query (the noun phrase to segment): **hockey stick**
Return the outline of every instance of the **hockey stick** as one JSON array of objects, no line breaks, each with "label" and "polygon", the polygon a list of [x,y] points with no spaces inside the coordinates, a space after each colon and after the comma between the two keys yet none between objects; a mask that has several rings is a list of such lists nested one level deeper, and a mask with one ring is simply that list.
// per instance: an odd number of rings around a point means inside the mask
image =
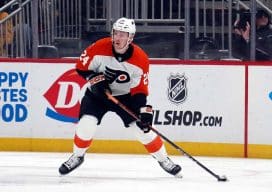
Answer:
[{"label": "hockey stick", "polygon": [[[209,173],[213,176],[219,181],[226,181],[228,180],[226,176],[220,176],[217,174],[216,174],[201,163],[188,153],[185,151],[180,147],[170,140],[165,136],[157,130],[150,125],[149,128],[154,132],[161,137],[166,141],[172,146],[186,156],[192,160]],[[114,103],[120,107],[136,120],[139,121],[141,121],[139,117],[129,109],[117,99],[108,92],[107,91],[105,92],[109,100],[110,100]]]}]

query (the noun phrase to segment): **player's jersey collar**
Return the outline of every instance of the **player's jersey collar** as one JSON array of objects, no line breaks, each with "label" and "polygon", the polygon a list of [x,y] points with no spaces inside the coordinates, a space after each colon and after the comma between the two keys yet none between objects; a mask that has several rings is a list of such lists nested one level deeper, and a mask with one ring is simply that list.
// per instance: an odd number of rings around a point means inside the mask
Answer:
[{"label": "player's jersey collar", "polygon": [[129,59],[132,55],[133,53],[133,47],[130,43],[128,50],[123,54],[121,54],[117,53],[114,49],[112,45],[112,48],[114,57],[118,60],[116,61],[122,62]]}]

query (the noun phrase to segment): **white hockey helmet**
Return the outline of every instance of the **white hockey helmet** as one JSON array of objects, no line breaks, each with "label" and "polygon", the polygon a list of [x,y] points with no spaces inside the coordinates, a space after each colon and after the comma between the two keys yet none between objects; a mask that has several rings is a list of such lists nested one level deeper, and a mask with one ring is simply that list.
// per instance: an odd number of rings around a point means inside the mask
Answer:
[{"label": "white hockey helmet", "polygon": [[128,32],[130,36],[135,34],[136,30],[135,21],[133,19],[129,19],[124,17],[120,18],[113,24],[113,26],[112,30],[122,31],[124,32]]}]

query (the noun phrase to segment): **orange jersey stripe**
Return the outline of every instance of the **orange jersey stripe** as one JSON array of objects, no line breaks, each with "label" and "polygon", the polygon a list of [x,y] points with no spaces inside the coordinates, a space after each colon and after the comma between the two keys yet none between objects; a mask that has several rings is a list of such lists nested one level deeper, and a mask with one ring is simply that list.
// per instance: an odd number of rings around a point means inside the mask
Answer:
[{"label": "orange jersey stripe", "polygon": [[144,145],[147,150],[149,153],[153,153],[157,152],[161,148],[163,144],[162,140],[158,135],[154,140],[149,143]]}]

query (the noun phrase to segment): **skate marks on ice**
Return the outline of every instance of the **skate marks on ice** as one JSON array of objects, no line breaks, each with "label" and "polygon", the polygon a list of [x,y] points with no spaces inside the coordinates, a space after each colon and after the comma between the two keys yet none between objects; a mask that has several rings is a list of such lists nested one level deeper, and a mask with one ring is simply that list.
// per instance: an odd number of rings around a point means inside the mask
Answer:
[{"label": "skate marks on ice", "polygon": [[[78,168],[68,175],[62,176],[59,175],[58,170],[59,167],[71,154],[57,153],[22,153],[2,152],[0,155],[0,186],[11,185],[36,185],[43,184],[45,185],[67,183],[90,183],[100,181],[134,181],[145,182],[164,179],[174,178],[163,171],[155,160],[149,156],[138,156],[114,155],[92,154],[87,154],[85,158],[85,162]],[[156,172],[159,172],[158,176]]]},{"label": "skate marks on ice", "polygon": [[171,192],[185,190],[186,192],[213,191],[236,191],[240,190],[250,192],[270,192],[272,185],[272,160],[252,159],[226,158],[196,157],[200,162],[219,175],[227,175],[229,182],[219,182],[213,177],[191,160],[182,156],[171,156],[173,161],[181,165],[183,174],[183,178],[179,179],[172,176],[163,171],[155,160],[148,155],[124,155],[102,154],[87,154],[85,158],[85,162],[77,169],[68,175],[64,176],[60,176],[58,172],[58,168],[65,160],[69,158],[70,154],[66,153],[22,153],[0,152],[0,187],[1,191],[9,192],[14,191],[24,191],[28,192],[37,191],[48,191],[52,190],[57,191],[73,192],[90,191],[128,191],[132,192],[137,191],[167,191],[171,190]]}]

